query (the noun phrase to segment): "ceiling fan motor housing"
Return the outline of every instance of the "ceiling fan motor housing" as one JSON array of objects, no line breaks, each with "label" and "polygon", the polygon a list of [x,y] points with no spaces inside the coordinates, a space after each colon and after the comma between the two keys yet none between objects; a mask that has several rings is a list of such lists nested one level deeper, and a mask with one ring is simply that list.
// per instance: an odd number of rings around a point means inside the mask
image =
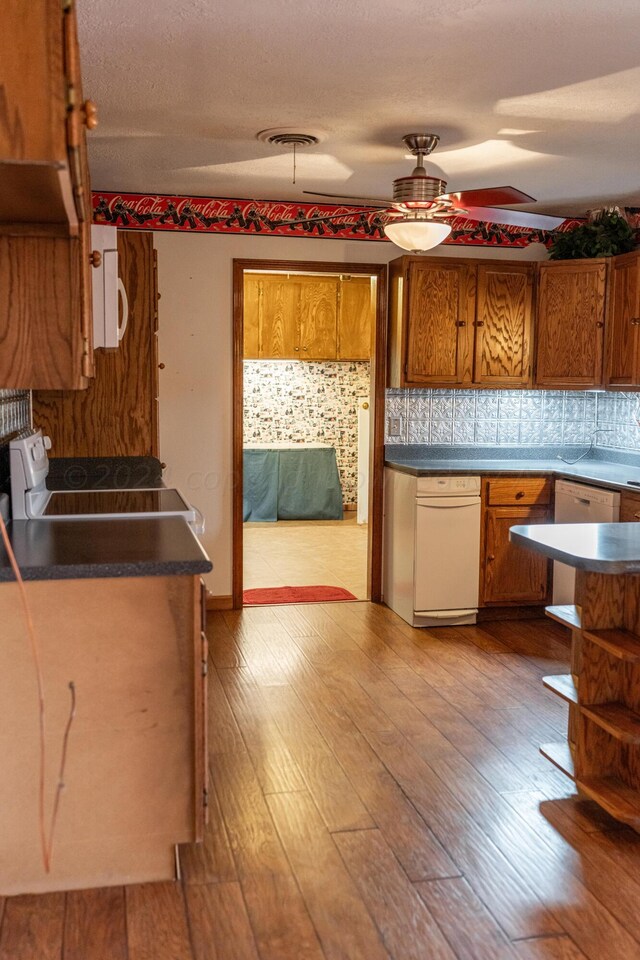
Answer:
[{"label": "ceiling fan motor housing", "polygon": [[427,209],[446,191],[446,182],[440,179],[426,175],[411,175],[394,180],[393,187],[393,203],[409,208],[418,208],[423,207]]}]

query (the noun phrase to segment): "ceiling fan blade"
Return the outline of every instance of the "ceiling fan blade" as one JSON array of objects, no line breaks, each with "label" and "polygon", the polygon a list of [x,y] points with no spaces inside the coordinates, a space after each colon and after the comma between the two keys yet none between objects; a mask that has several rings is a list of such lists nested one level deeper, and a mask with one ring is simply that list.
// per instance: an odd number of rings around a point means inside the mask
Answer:
[{"label": "ceiling fan blade", "polygon": [[529,212],[490,207],[475,207],[465,206],[464,210],[456,211],[455,209],[451,211],[450,216],[457,216],[463,219],[514,226],[547,231],[552,231],[562,224],[566,218],[562,217],[556,217]]},{"label": "ceiling fan blade", "polygon": [[472,206],[493,206],[536,202],[534,198],[519,190],[510,186],[484,188],[473,190],[466,190],[455,193],[445,194],[438,198],[450,200],[457,206],[467,207]]},{"label": "ceiling fan blade", "polygon": [[365,201],[369,204],[378,204],[388,206],[393,202],[390,200],[349,195],[345,195],[317,192],[304,190],[303,193],[308,195],[325,197],[335,199],[361,200]]}]

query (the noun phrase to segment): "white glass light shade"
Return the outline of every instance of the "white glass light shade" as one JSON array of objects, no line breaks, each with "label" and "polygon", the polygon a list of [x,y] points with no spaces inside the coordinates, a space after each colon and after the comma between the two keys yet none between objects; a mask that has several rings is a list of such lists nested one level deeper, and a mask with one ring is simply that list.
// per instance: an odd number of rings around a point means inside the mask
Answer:
[{"label": "white glass light shade", "polygon": [[405,217],[391,222],[384,227],[385,234],[395,244],[403,249],[416,253],[427,251],[444,241],[451,231],[451,226],[446,223],[426,218],[410,217]]}]

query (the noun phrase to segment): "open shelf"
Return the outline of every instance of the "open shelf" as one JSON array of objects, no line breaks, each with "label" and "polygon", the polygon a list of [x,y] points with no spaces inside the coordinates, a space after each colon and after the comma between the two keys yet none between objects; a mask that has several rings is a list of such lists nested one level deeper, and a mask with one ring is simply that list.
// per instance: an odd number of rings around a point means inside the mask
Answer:
[{"label": "open shelf", "polygon": [[626,662],[635,663],[640,663],[640,637],[628,631],[621,629],[605,629],[601,630],[586,630],[582,632],[584,638],[596,644],[613,656]]},{"label": "open shelf", "polygon": [[540,753],[544,756],[568,777],[573,780],[575,779],[573,758],[569,746],[566,742],[556,742],[540,745]]},{"label": "open shelf", "polygon": [[581,622],[580,613],[576,605],[552,605],[545,607],[545,611],[546,615],[565,626],[574,629],[581,629]]},{"label": "open shelf", "polygon": [[640,744],[640,715],[634,712],[622,703],[612,702],[599,705],[581,706],[581,712],[599,726],[616,739],[622,742],[630,744]]},{"label": "open shelf", "polygon": [[640,828],[640,793],[629,787],[616,777],[590,777],[577,782],[582,791],[594,800],[610,814],[618,820],[628,824],[636,829]]},{"label": "open shelf", "polygon": [[577,692],[574,680],[571,674],[565,675],[554,675],[543,677],[543,685],[555,694],[568,702],[574,703],[578,702]]}]

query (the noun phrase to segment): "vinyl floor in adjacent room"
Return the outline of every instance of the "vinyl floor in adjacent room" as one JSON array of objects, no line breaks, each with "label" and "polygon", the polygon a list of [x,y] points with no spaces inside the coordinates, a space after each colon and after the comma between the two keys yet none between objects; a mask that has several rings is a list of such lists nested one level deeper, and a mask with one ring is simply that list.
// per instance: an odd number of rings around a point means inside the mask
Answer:
[{"label": "vinyl floor in adjacent room", "polygon": [[367,599],[367,525],[357,524],[355,513],[347,513],[344,521],[280,521],[273,523],[248,523],[244,525],[244,588],[320,585],[342,587],[348,590],[358,599]]},{"label": "vinyl floor in adjacent room", "polygon": [[550,621],[501,622],[457,629],[413,630],[382,606],[345,604],[253,608],[210,616],[210,758],[212,782],[211,820],[204,846],[182,848],[183,881],[6,900],[0,937],[0,960],[455,960],[638,960],[640,956],[640,837],[575,795],[572,784],[538,754],[537,744],[565,737],[565,705],[542,688],[542,675],[567,672],[567,643],[563,628]]}]

